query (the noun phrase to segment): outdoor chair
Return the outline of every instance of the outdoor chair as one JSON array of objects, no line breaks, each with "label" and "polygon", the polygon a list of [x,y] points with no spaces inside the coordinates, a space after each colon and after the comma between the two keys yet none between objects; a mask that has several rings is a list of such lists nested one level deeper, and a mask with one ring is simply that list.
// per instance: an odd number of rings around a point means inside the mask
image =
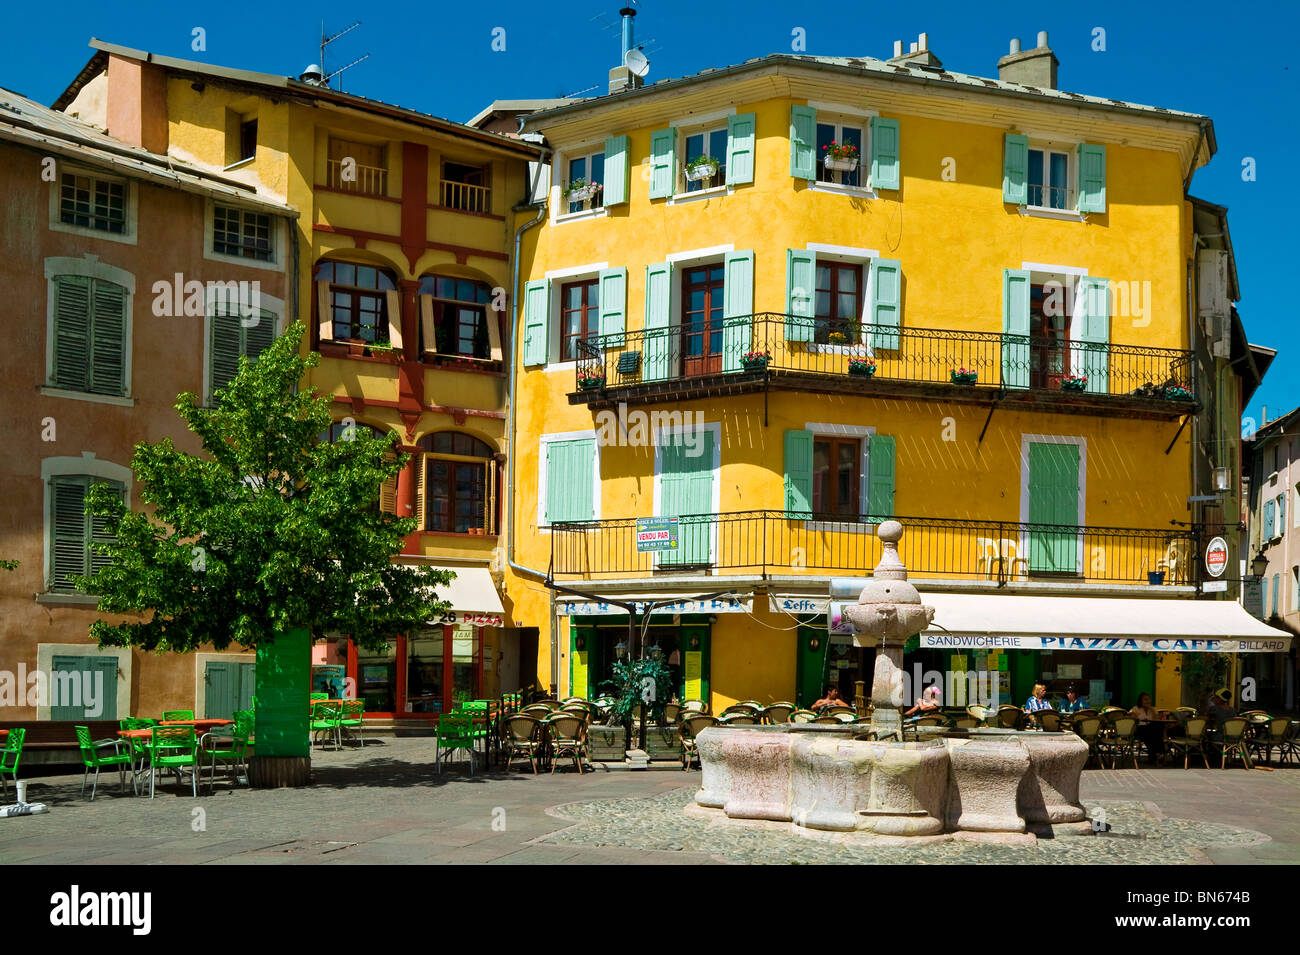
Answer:
[{"label": "outdoor chair", "polygon": [[728,725],[757,725],[760,719],[753,713],[746,710],[738,710],[734,711],[725,712],[718,722]]},{"label": "outdoor chair", "polygon": [[995,565],[1000,568],[1001,562],[996,542],[989,538],[976,538],[975,543],[977,555],[976,563],[977,571],[983,573],[989,579],[993,579]]},{"label": "outdoor chair", "polygon": [[664,724],[669,725],[676,724],[680,716],[682,709],[681,703],[669,703],[665,704],[664,715]]},{"label": "outdoor chair", "polygon": [[323,692],[312,692],[310,695],[310,701],[313,702],[324,700],[328,700],[330,697],[329,693]]},{"label": "outdoor chair", "polygon": [[148,752],[150,779],[150,798],[155,798],[157,771],[169,769],[176,771],[179,782],[183,782],[183,771],[187,766],[190,770],[193,797],[197,798],[197,740],[194,726],[156,726],[152,728]]},{"label": "outdoor chair", "polygon": [[449,759],[458,750],[467,751],[472,777],[474,769],[474,751],[473,720],[471,716],[458,714],[444,714],[439,716],[436,734],[435,761],[436,772],[440,775],[443,759]]},{"label": "outdoor chair", "polygon": [[365,701],[360,699],[355,700],[343,700],[341,707],[340,720],[339,724],[341,733],[347,734],[349,730],[355,730],[358,741],[364,749],[365,739],[363,731],[364,723]]},{"label": "outdoor chair", "polygon": [[856,714],[852,707],[842,702],[838,702],[825,705],[819,710],[819,715],[826,716],[834,716],[843,713],[851,713]]},{"label": "outdoor chair", "polygon": [[998,556],[1002,566],[1010,577],[1018,579],[1028,578],[1029,570],[1029,557],[1019,556],[1019,543],[1012,539],[999,539],[998,544]]},{"label": "outdoor chair", "polygon": [[[137,775],[143,771],[143,765],[148,749],[148,739],[140,737],[124,739],[128,749],[133,757],[133,773]],[[124,730],[149,729],[156,725],[156,721],[148,719],[127,717],[119,720],[119,729]]]},{"label": "outdoor chair", "polygon": [[181,721],[192,720],[195,718],[193,710],[174,710],[170,711],[164,711],[162,715],[162,721],[166,722],[171,721]]},{"label": "outdoor chair", "polygon": [[1019,729],[1023,724],[1025,715],[1021,709],[1013,705],[1005,704],[998,708],[996,715],[996,726],[1006,729]]},{"label": "outdoor chair", "polygon": [[824,715],[822,716],[818,716],[809,722],[813,724],[833,724],[838,725],[842,722],[835,716]]},{"label": "outdoor chair", "polygon": [[698,761],[698,754],[696,738],[702,730],[718,724],[718,718],[702,713],[691,713],[684,716],[681,722],[679,732],[682,748],[683,771],[690,769],[690,762],[693,757]]},{"label": "outdoor chair", "polygon": [[[125,793],[126,771],[127,767],[131,767],[133,791],[135,790],[134,757],[127,741],[120,738],[106,739],[92,741],[89,727],[80,725],[74,727],[84,767],[81,793],[84,797],[84,790],[90,769],[95,769],[95,775],[92,787],[91,802],[95,798],[100,770],[104,767],[116,768],[119,773],[121,789]],[[110,748],[112,752],[104,752]]]},{"label": "outdoor chair", "polygon": [[755,710],[754,706],[748,703],[736,703],[724,709],[721,715],[725,717],[729,715],[738,713],[743,714],[754,715],[762,710]]},{"label": "outdoor chair", "polygon": [[1269,764],[1272,750],[1276,748],[1279,752],[1279,765],[1281,765],[1286,751],[1286,744],[1287,738],[1291,731],[1291,720],[1287,717],[1271,718],[1266,725],[1264,733],[1248,740],[1248,748],[1256,755],[1263,751],[1263,765]]},{"label": "outdoor chair", "polygon": [[970,714],[966,714],[954,718],[952,726],[956,729],[970,729],[978,727],[982,722]]},{"label": "outdoor chair", "polygon": [[1046,732],[1059,732],[1061,729],[1061,716],[1056,710],[1042,710],[1034,714],[1039,726]]},{"label": "outdoor chair", "polygon": [[537,765],[542,749],[542,724],[537,720],[524,714],[512,714],[505,719],[502,731],[502,751],[504,755],[506,772],[510,772],[510,761],[518,755],[529,759],[534,775],[538,772]]},{"label": "outdoor chair", "polygon": [[765,708],[762,713],[763,722],[774,725],[789,722],[791,714],[796,710],[795,704],[788,702],[776,702]]},{"label": "outdoor chair", "polygon": [[687,712],[708,713],[708,706],[704,701],[697,699],[691,699],[685,701],[681,704],[683,712]]},{"label": "outdoor chair", "polygon": [[232,787],[239,779],[241,767],[246,763],[248,741],[253,731],[253,718],[251,713],[244,711],[236,713],[233,728],[211,731],[199,739],[200,767],[202,758],[206,757],[209,762],[209,792],[213,793],[215,786],[215,769],[217,762],[225,762],[231,766]]},{"label": "outdoor chair", "polygon": [[335,749],[341,749],[341,704],[337,702],[317,702],[312,704],[309,726],[311,744],[314,748],[317,737],[323,733],[332,735],[335,742]]},{"label": "outdoor chair", "polygon": [[1096,715],[1075,719],[1072,725],[1073,730],[1089,747],[1088,762],[1095,759],[1101,767],[1100,738],[1101,721]]},{"label": "outdoor chair", "polygon": [[1137,719],[1129,716],[1114,719],[1111,734],[1101,739],[1102,752],[1111,757],[1111,769],[1115,768],[1120,760],[1131,759],[1135,769],[1139,768],[1136,751],[1138,741],[1136,737]]},{"label": "outdoor chair", "polygon": [[1224,720],[1222,728],[1221,769],[1226,768],[1227,761],[1234,755],[1241,760],[1244,769],[1252,769],[1246,735],[1248,721],[1240,716]]},{"label": "outdoor chair", "polygon": [[4,746],[0,751],[0,790],[7,800],[7,776],[13,776],[16,785],[18,768],[22,752],[26,729],[18,727],[10,730]]},{"label": "outdoor chair", "polygon": [[791,723],[809,723],[818,717],[812,710],[802,709],[797,709],[790,713],[788,720]]},{"label": "outdoor chair", "polygon": [[839,711],[831,715],[832,718],[841,723],[854,723],[858,718],[857,714],[851,710],[846,711]]},{"label": "outdoor chair", "polygon": [[580,774],[584,773],[583,766],[584,757],[588,761],[586,721],[583,717],[572,715],[558,715],[552,717],[548,724],[552,759],[551,772],[554,773],[559,759],[564,756],[571,756]]},{"label": "outdoor chair", "polygon": [[992,711],[989,707],[978,704],[974,704],[966,707],[966,713],[977,721],[979,725],[986,725]]},{"label": "outdoor chair", "polygon": [[534,703],[523,708],[522,712],[526,715],[528,715],[535,719],[543,719],[549,716],[552,711],[551,707],[544,704]]},{"label": "outdoor chair", "polygon": [[1187,769],[1191,753],[1195,752],[1201,755],[1206,768],[1208,769],[1208,758],[1205,748],[1205,734],[1207,719],[1203,717],[1195,717],[1187,720],[1182,727],[1182,735],[1173,737],[1168,740],[1168,745],[1176,756],[1178,752],[1182,752],[1184,756],[1184,768]]}]

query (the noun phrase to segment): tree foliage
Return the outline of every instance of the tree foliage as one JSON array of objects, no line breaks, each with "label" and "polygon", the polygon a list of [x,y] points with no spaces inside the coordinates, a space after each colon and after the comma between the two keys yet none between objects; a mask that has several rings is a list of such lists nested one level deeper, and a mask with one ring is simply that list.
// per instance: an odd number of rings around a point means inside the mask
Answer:
[{"label": "tree foliage", "polygon": [[643,704],[649,721],[662,723],[666,705],[672,700],[674,687],[671,671],[662,661],[650,655],[640,660],[615,662],[613,668],[615,683],[615,691],[610,711],[613,723],[627,725],[639,716]]},{"label": "tree foliage", "polygon": [[102,646],[133,646],[155,651],[190,651],[208,642],[221,650],[234,643],[251,650],[289,628],[306,627],[315,638],[333,632],[350,634],[361,647],[380,648],[390,636],[425,624],[447,611],[432,590],[450,583],[450,573],[392,563],[416,522],[380,511],[380,484],[398,473],[406,460],[394,448],[395,434],[381,439],[362,426],[335,442],[321,439],[332,425],[329,398],[297,390],[305,369],[319,362],[319,355],[299,356],[303,325],[298,322],[251,363],[241,357],[238,376],[206,407],[191,393],[180,394],[174,407],[202,443],[202,456],[178,451],[171,439],[136,445],[133,457],[138,502],[151,510],[129,510],[107,485],[95,485],[87,496],[87,510],[104,518],[117,542],[93,545],[113,562],[79,584],[100,595],[99,610],[108,614],[143,613],[143,621],[117,624],[97,620],[89,630]]}]

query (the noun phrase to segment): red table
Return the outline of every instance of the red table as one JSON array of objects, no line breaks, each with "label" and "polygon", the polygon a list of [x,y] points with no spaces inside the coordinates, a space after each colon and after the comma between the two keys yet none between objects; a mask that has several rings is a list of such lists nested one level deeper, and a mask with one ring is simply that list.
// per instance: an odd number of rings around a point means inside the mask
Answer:
[{"label": "red table", "polygon": [[201,733],[217,727],[233,725],[233,721],[226,719],[196,719],[192,720],[183,720],[161,721],[160,725],[165,726],[194,726],[197,732]]}]

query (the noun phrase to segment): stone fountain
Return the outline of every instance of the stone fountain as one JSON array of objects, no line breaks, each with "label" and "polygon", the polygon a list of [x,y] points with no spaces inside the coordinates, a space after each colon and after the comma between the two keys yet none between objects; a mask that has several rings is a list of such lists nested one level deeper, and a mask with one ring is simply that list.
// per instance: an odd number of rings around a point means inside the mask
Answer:
[{"label": "stone fountain", "polygon": [[871,693],[872,713],[869,724],[786,724],[767,726],[714,726],[700,732],[697,741],[703,778],[691,813],[740,820],[787,822],[806,829],[861,833],[876,837],[956,838],[956,833],[984,833],[963,838],[1032,839],[1034,833],[1081,834],[1092,831],[1078,797],[1079,779],[1088,755],[1088,745],[1072,733],[1021,732],[997,729],[952,730],[928,727],[917,740],[904,741],[901,713],[903,685],[902,655],[904,640],[929,626],[935,615],[911,583],[897,550],[904,528],[897,521],[886,521],[878,529],[883,555],[856,603],[844,612],[857,631],[857,645],[877,645]]}]

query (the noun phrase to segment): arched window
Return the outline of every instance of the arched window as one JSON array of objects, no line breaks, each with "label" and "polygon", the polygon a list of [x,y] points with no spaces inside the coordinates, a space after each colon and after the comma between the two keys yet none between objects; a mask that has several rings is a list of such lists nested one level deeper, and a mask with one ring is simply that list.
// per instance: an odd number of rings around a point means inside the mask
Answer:
[{"label": "arched window", "polygon": [[422,278],[419,291],[421,312],[421,351],[453,356],[492,360],[501,360],[501,347],[496,313],[490,310],[491,291],[487,283],[447,276],[433,275]]},{"label": "arched window", "polygon": [[[365,423],[348,423],[341,421],[332,424],[328,430],[319,434],[316,440],[333,444],[354,440],[360,433],[367,432],[374,437],[384,439],[389,434],[382,429]],[[381,510],[390,513],[397,513],[396,503],[397,497],[397,477],[395,474],[380,485],[379,506]],[[393,457],[398,454],[394,450]]]},{"label": "arched window", "polygon": [[325,340],[360,342],[368,344],[388,344],[392,342],[391,322],[400,325],[400,308],[396,276],[390,270],[375,266],[345,262],[325,261],[318,264],[316,270],[320,339]]},{"label": "arched window", "polygon": [[419,444],[424,452],[424,479],[425,529],[431,531],[492,535],[497,532],[498,514],[498,470],[493,448],[471,435],[446,431],[425,436]]}]

